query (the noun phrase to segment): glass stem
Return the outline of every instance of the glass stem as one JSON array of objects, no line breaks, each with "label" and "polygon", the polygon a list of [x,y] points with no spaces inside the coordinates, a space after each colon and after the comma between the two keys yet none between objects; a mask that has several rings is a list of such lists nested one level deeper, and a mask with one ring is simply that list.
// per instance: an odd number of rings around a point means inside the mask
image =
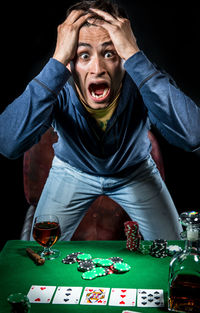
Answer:
[{"label": "glass stem", "polygon": [[51,249],[47,247],[44,247],[43,254],[46,255],[50,255],[51,253]]}]

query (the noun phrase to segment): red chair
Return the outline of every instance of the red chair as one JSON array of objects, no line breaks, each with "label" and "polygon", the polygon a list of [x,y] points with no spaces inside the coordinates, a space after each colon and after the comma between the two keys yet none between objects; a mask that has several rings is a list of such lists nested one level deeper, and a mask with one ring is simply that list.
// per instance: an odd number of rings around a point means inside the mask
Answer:
[{"label": "red chair", "polygon": [[[39,143],[36,144],[24,154],[24,161],[23,165],[24,177],[24,190],[26,199],[30,206],[27,212],[21,234],[21,240],[29,240],[31,227],[35,210],[50,169],[54,153],[52,146],[57,140],[57,135],[51,127],[42,137]],[[128,214],[116,203],[106,196],[101,196],[95,200],[84,217],[73,235],[72,240],[125,240],[124,227],[124,222],[131,219]],[[164,169],[162,155],[157,141],[154,135],[149,131],[149,137],[152,144],[152,149],[151,153],[164,180]]]}]

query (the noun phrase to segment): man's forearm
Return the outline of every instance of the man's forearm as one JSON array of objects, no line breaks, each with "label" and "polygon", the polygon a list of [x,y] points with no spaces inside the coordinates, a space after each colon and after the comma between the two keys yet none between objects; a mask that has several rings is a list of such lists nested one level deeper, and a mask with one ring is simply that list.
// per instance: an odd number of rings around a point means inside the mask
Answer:
[{"label": "man's forearm", "polygon": [[9,158],[17,158],[39,140],[41,135],[44,133],[51,124],[51,115],[55,104],[57,100],[57,95],[63,87],[69,77],[70,73],[63,64],[55,60],[51,59],[43,69],[40,74],[31,81],[24,92],[8,106],[0,116],[0,153]]},{"label": "man's forearm", "polygon": [[126,61],[124,65],[125,68],[137,86],[143,99],[144,103],[148,110],[148,114],[152,122],[170,143],[188,151],[192,151],[196,149],[200,146],[200,108],[178,88],[172,84],[168,76],[157,70],[154,66],[146,57],[142,52],[138,52]]}]

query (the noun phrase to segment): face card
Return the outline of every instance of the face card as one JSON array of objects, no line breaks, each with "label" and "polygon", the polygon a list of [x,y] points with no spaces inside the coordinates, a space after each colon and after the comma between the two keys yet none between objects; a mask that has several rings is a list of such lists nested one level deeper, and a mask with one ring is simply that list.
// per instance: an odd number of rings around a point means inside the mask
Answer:
[{"label": "face card", "polygon": [[87,286],[84,290],[84,291],[80,304],[97,305],[105,305],[107,304],[109,292],[110,288],[89,287],[88,288]]},{"label": "face card", "polygon": [[56,288],[56,286],[46,286],[32,285],[27,295],[28,298],[31,303],[50,303],[51,300],[54,292]]},{"label": "face card", "polygon": [[58,287],[56,292],[52,303],[55,304],[78,304],[79,302],[82,290],[82,287]]},{"label": "face card", "polygon": [[111,293],[109,301],[109,305],[112,306],[135,306],[136,304],[136,289],[124,288],[112,288],[111,291]]},{"label": "face card", "polygon": [[140,307],[164,307],[164,299],[163,290],[161,289],[138,289],[137,298],[137,306]]}]

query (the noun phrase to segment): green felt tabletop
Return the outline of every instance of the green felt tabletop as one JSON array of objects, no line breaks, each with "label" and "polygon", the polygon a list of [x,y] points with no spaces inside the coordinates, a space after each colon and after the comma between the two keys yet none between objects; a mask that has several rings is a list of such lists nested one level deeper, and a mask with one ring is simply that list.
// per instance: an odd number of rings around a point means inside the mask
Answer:
[{"label": "green felt tabletop", "polygon": [[[72,286],[87,287],[131,288],[142,289],[164,289],[166,308],[153,308],[127,307],[87,305],[61,304],[31,304],[31,313],[60,312],[68,312],[72,313],[77,312],[90,312],[94,313],[109,312],[121,312],[126,309],[138,312],[146,312],[150,313],[159,312],[167,312],[167,299],[168,277],[169,265],[171,258],[167,257],[162,259],[155,258],[149,255],[143,255],[138,252],[131,252],[127,250],[125,241],[81,241],[59,242],[55,244],[55,248],[60,249],[60,255],[57,259],[50,261],[46,261],[44,265],[38,266],[28,257],[25,249],[29,247],[37,252],[39,246],[36,242],[13,240],[7,242],[0,254],[0,312],[5,313],[10,312],[10,306],[7,301],[7,297],[12,293],[20,292],[26,295],[32,285],[68,286]],[[108,258],[114,256],[122,257],[132,268],[129,272],[122,274],[113,274],[97,278],[93,280],[84,280],[80,277],[82,273],[77,270],[77,263],[69,265],[61,262],[67,254],[78,251],[91,254],[93,258]],[[183,248],[184,242],[180,241],[171,241],[170,244],[177,244]]]}]

